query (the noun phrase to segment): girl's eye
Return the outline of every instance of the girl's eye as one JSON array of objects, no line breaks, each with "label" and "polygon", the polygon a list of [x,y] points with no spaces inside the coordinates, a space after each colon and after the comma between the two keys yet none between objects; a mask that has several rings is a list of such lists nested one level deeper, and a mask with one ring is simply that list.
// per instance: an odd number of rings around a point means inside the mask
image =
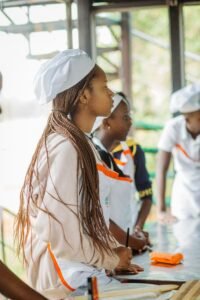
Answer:
[{"label": "girl's eye", "polygon": [[124,117],[123,115],[123,120],[128,121],[131,119],[130,115],[125,115]]}]

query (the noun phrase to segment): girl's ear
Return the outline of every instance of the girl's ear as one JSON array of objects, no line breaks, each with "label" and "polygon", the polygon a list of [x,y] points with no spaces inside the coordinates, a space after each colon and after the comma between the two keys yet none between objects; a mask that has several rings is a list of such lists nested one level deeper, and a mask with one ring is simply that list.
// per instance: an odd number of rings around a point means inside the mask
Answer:
[{"label": "girl's ear", "polygon": [[87,104],[90,98],[90,91],[87,89],[85,89],[80,97],[80,103],[85,104]]},{"label": "girl's ear", "polygon": [[111,119],[107,118],[103,120],[103,128],[107,130],[110,130],[111,127],[110,120]]}]

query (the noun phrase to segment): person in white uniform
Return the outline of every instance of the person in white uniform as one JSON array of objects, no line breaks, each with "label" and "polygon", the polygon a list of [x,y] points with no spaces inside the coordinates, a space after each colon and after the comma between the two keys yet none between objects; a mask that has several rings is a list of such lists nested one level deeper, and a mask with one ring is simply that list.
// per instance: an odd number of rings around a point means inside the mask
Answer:
[{"label": "person in white uniform", "polygon": [[[135,176],[136,173],[134,169],[135,166],[133,157],[131,150],[125,142],[128,133],[132,124],[130,113],[130,106],[128,100],[119,93],[114,95],[113,100],[114,104],[111,111],[111,115],[107,118],[99,117],[97,118],[93,127],[93,132],[94,136],[93,140],[102,159],[108,167],[117,173],[118,177],[113,179],[111,198],[110,219],[110,230],[118,241],[125,244],[126,238],[126,231],[129,227],[131,234],[129,244],[133,250],[141,251],[148,244],[148,240],[145,235],[142,229],[151,207],[152,200],[151,195],[141,198],[142,202],[141,208],[138,209],[138,204],[136,200],[136,190],[142,191],[151,189],[151,184],[147,178],[146,173],[144,173],[144,160],[141,161],[142,167],[142,172],[140,172],[139,176]],[[110,154],[114,144],[121,142],[123,149],[123,151],[114,152]],[[121,154],[117,156],[117,161],[115,154]],[[139,169],[139,164],[137,163],[138,170]],[[137,158],[140,160],[141,156]]]},{"label": "person in white uniform", "polygon": [[[167,222],[173,220],[172,216],[178,219],[195,218],[200,216],[200,84],[196,83],[188,86],[176,92],[172,95],[170,108],[172,113],[180,113],[182,114],[170,120],[166,125],[161,136],[158,146],[159,150],[157,164],[157,195],[158,217],[160,221]],[[167,212],[165,202],[165,197],[166,175],[170,162],[172,156],[174,161],[175,177],[173,184],[171,199],[171,214]]]},{"label": "person in white uniform", "polygon": [[84,51],[78,49],[74,50],[69,49],[61,52],[42,65],[35,77],[34,88],[37,98],[41,104],[52,102],[52,110],[41,138],[37,146],[25,178],[24,184],[20,196],[20,206],[17,218],[15,231],[18,242],[18,253],[21,249],[27,268],[29,281],[34,288],[50,299],[64,299],[70,294],[74,294],[79,288],[87,286],[87,277],[96,276],[100,285],[106,285],[114,280],[106,275],[105,270],[111,271],[116,268],[133,270],[131,263],[131,250],[119,244],[110,233],[105,221],[106,199],[109,189],[101,193],[99,189],[99,181],[106,171],[98,157],[88,135],[91,131],[94,122],[97,116],[107,116],[110,112],[112,105],[112,93],[107,86],[107,80],[104,71],[92,61]]}]

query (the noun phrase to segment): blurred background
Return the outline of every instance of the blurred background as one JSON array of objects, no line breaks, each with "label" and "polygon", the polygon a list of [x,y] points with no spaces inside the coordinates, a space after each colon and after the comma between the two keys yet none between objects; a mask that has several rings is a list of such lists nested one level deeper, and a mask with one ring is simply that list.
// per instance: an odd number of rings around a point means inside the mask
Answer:
[{"label": "blurred background", "polygon": [[[109,87],[114,91],[125,91],[131,103],[133,111],[134,130],[131,134],[143,147],[146,153],[147,167],[154,183],[155,173],[155,161],[159,136],[165,122],[171,117],[169,111],[169,101],[171,93],[189,83],[199,80],[200,76],[200,1],[155,1],[151,0],[141,1],[115,1],[63,0],[56,1],[38,0],[32,1],[16,0],[0,0],[0,84],[0,183],[0,220],[4,218],[4,229],[1,222],[1,233],[4,237],[4,242],[9,248],[12,229],[13,216],[9,211],[16,213],[19,205],[19,194],[28,165],[49,113],[51,107],[39,106],[32,90],[32,82],[36,71],[43,62],[59,51],[69,48],[82,48],[88,52],[106,72],[109,80]],[[169,205],[171,185],[173,176],[173,164],[168,175],[167,199]],[[23,273],[20,266],[14,266],[18,274]],[[2,243],[1,257],[6,253]],[[149,221],[155,217],[153,208]],[[14,263],[7,258],[11,267]]]}]

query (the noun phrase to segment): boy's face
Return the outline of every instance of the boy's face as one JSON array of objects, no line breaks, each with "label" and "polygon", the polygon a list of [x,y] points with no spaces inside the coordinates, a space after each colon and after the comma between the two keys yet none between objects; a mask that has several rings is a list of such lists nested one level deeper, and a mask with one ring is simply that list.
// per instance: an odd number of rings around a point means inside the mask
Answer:
[{"label": "boy's face", "polygon": [[126,140],[128,133],[132,124],[132,119],[131,119],[129,107],[128,108],[127,104],[122,101],[121,101],[117,108],[114,111],[109,118],[110,132],[110,133],[115,140],[122,141]]},{"label": "boy's face", "polygon": [[200,110],[198,111],[197,111],[189,113],[185,113],[183,114],[185,118],[186,123],[186,127],[190,133],[196,135],[200,134]]}]

